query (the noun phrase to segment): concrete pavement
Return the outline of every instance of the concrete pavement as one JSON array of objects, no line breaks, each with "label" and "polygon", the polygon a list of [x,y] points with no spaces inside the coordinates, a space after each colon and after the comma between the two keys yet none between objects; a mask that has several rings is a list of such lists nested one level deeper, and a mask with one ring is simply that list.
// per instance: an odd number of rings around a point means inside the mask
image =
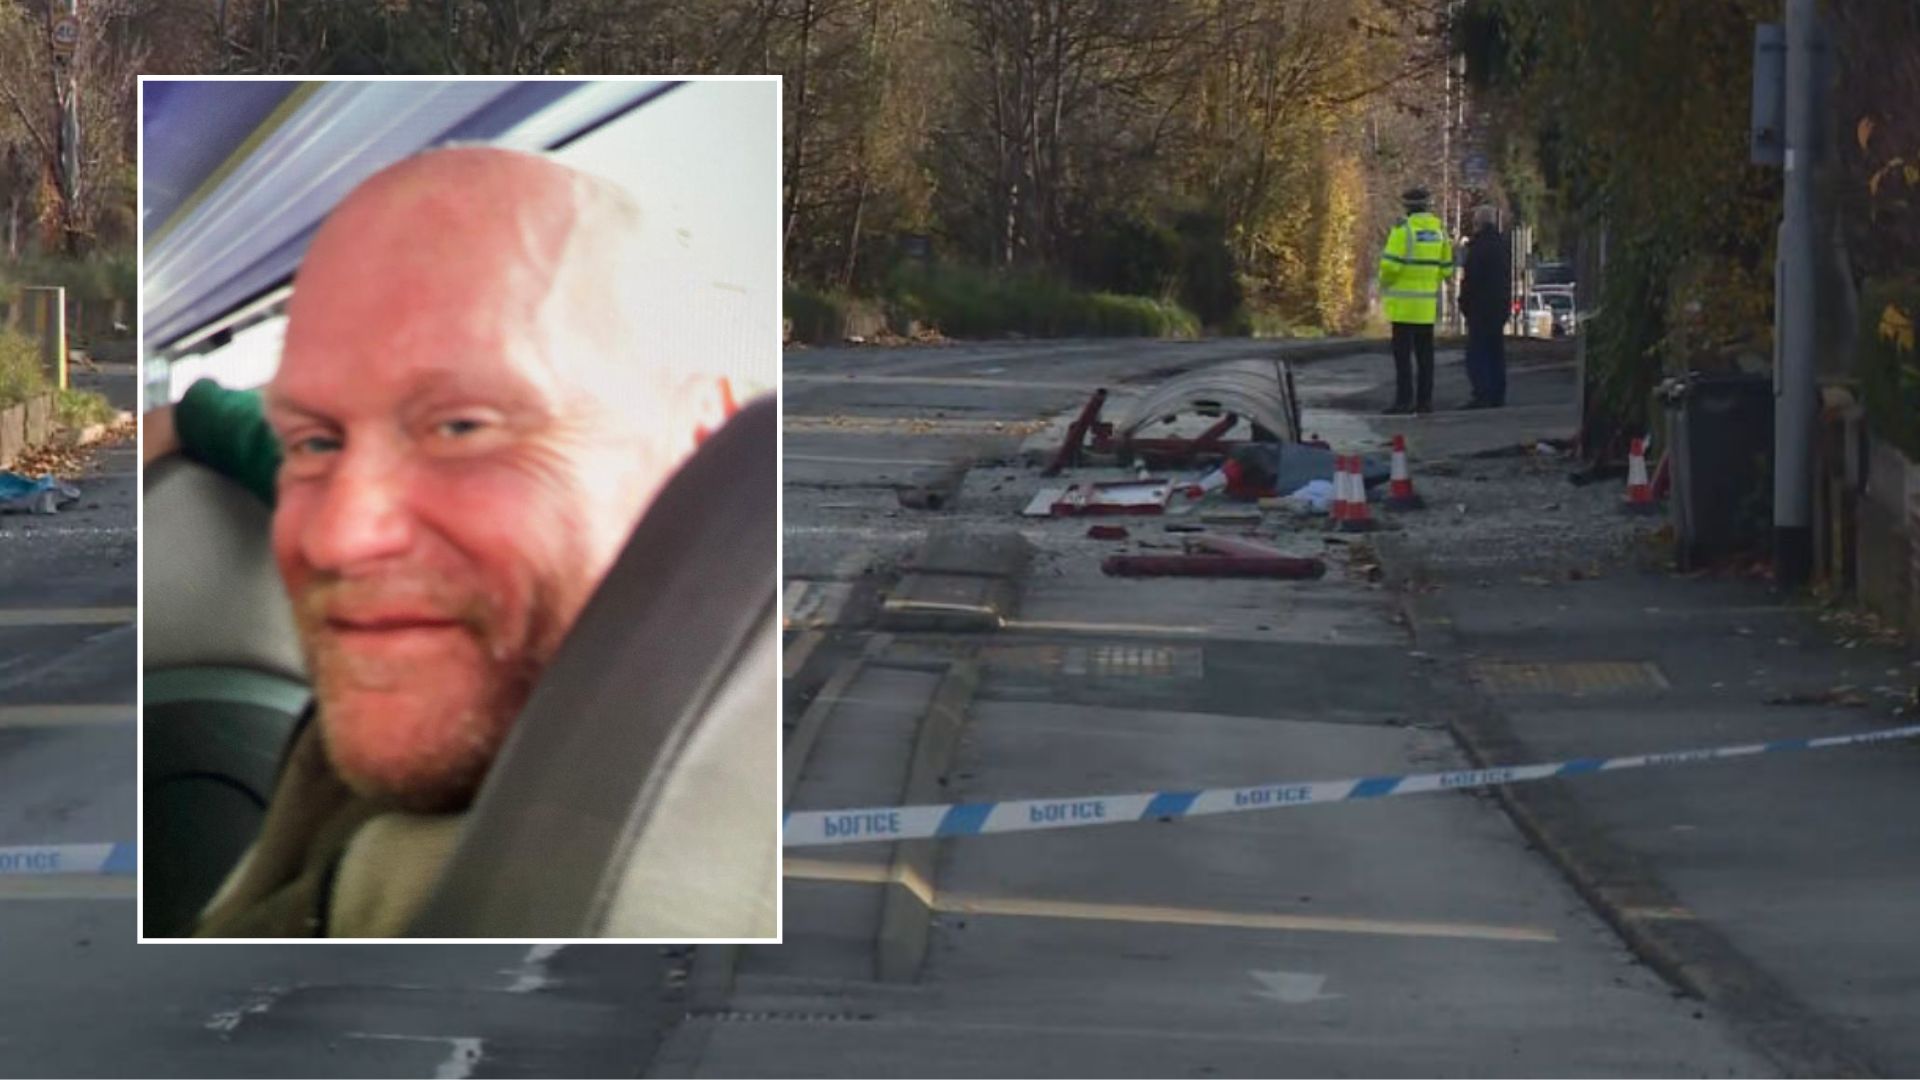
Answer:
[{"label": "concrete pavement", "polygon": [[[1472,500],[1471,516],[1500,518],[1491,497],[1503,491],[1542,522],[1513,521],[1512,536],[1462,557],[1456,542],[1415,526],[1382,547],[1386,562],[1408,578],[1407,605],[1420,645],[1440,658],[1432,718],[1451,724],[1481,761],[1499,763],[1643,752],[1853,732],[1912,722],[1904,705],[1920,672],[1900,645],[1856,618],[1731,574],[1676,575],[1649,534],[1660,525],[1618,516],[1619,483],[1573,489],[1561,463],[1507,457],[1474,465],[1487,482],[1437,479],[1434,496]],[[1908,1075],[1920,1067],[1920,1046],[1912,1027],[1920,953],[1906,901],[1920,881],[1909,838],[1920,804],[1914,784],[1920,748],[1896,743],[1855,752],[1835,751],[1513,789],[1503,796],[1521,823],[1637,951],[1676,983],[1721,1006],[1745,1039],[1787,1072],[1818,1075]],[[1489,446],[1518,437],[1518,426],[1491,420],[1483,435]],[[1499,678],[1525,664],[1524,684]]]},{"label": "concrete pavement", "polygon": [[[1857,732],[1912,722],[1909,702],[1920,672],[1907,649],[1860,618],[1730,573],[1676,575],[1654,521],[1620,515],[1621,481],[1580,488],[1566,482],[1572,465],[1553,457],[1483,455],[1573,430],[1571,373],[1548,366],[1515,373],[1515,409],[1465,415],[1453,425],[1372,421],[1381,436],[1404,430],[1431,462],[1452,461],[1420,482],[1432,507],[1378,543],[1383,559],[1399,579],[1416,643],[1437,660],[1422,716],[1452,729],[1480,765],[1629,754]],[[1741,1037],[1784,1072],[1803,1075],[1908,1075],[1920,1068],[1920,1043],[1912,1027],[1920,953],[1907,902],[1920,880],[1909,837],[1920,803],[1914,785],[1920,746],[1893,744],[1863,750],[1776,756],[1667,772],[1654,771],[1505,789],[1500,797],[1523,829],[1636,951],[1674,984],[1718,1007]]]}]

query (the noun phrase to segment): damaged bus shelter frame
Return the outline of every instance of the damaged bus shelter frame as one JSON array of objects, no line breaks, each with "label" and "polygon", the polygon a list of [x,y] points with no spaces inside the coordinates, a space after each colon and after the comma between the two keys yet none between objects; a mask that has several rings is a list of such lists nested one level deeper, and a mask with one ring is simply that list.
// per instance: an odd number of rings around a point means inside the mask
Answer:
[{"label": "damaged bus shelter frame", "polygon": [[[1122,421],[1110,422],[1100,419],[1109,395],[1105,388],[1096,389],[1073,422],[1043,475],[1050,477],[1077,463],[1087,451],[1123,462],[1137,459],[1153,467],[1183,466],[1210,459],[1223,458],[1244,441],[1299,443],[1302,439],[1301,413],[1291,364],[1283,360],[1248,360],[1215,365],[1169,379],[1140,399]],[[1196,437],[1143,437],[1142,432],[1154,423],[1171,424],[1185,415],[1214,418],[1216,422]],[[1243,418],[1251,427],[1250,440],[1224,439]]]}]

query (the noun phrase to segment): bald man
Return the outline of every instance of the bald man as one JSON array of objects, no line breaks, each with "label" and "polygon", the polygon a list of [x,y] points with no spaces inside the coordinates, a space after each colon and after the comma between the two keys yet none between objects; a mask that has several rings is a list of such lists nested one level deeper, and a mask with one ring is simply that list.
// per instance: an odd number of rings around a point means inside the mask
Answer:
[{"label": "bald man", "polygon": [[265,395],[266,415],[283,447],[271,544],[293,608],[315,695],[314,720],[296,737],[259,838],[199,921],[199,936],[390,936],[404,931],[451,848],[460,819],[535,683],[654,495],[696,444],[727,392],[720,380],[679,371],[645,345],[677,301],[646,261],[639,213],[621,190],[534,155],[463,147],[429,152],[382,171],[348,195],[316,235],[295,280],[281,365]]}]

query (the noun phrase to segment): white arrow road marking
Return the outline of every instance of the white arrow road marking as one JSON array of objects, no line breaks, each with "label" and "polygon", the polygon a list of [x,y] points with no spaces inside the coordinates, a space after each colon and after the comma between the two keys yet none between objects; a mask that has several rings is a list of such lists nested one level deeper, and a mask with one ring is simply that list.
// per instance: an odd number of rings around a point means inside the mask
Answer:
[{"label": "white arrow road marking", "polygon": [[444,1043],[450,1048],[449,1056],[436,1067],[435,1080],[466,1080],[484,1058],[484,1039],[475,1037],[428,1036],[380,1033],[348,1032],[345,1037],[359,1039]]},{"label": "white arrow road marking", "polygon": [[532,947],[523,958],[519,966],[506,972],[515,976],[515,981],[506,990],[511,993],[528,993],[542,990],[553,983],[547,972],[547,963],[566,946],[558,943],[543,943]]},{"label": "white arrow road marking", "polygon": [[1255,996],[1275,1000],[1285,1004],[1305,1004],[1317,1001],[1338,999],[1344,996],[1339,994],[1325,994],[1321,992],[1327,977],[1323,974],[1300,972],[1249,970],[1248,974],[1264,988],[1254,991]]}]

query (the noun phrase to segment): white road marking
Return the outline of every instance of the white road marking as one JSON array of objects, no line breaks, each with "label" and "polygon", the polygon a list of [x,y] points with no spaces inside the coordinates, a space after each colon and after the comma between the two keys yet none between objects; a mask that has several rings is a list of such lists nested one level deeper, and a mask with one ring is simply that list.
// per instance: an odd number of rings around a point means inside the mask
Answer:
[{"label": "white road marking", "polygon": [[784,455],[784,460],[791,462],[862,465],[885,467],[944,467],[960,464],[958,460],[914,458],[876,458],[788,453]]},{"label": "white road marking", "polygon": [[280,997],[285,994],[287,988],[276,986],[257,987],[246,1003],[234,1009],[217,1012],[203,1025],[205,1029],[229,1036],[248,1016],[265,1014]]},{"label": "white road marking", "polygon": [[567,946],[553,943],[545,943],[531,947],[518,967],[511,970],[516,979],[506,990],[511,993],[530,993],[544,988],[552,983],[546,971],[546,963]]},{"label": "white road marking", "polygon": [[452,1044],[449,1058],[436,1068],[436,1080],[463,1080],[471,1075],[483,1056],[483,1042],[480,1038],[458,1037],[447,1040]]},{"label": "white road marking", "polygon": [[0,901],[15,900],[131,900],[136,896],[136,878],[126,875],[36,874],[0,876]]},{"label": "white road marking", "polygon": [[[853,583],[840,581],[806,582],[797,581],[790,584],[787,591],[788,610],[783,625],[788,628],[817,628],[837,624],[852,595]],[[803,587],[796,591],[795,586]]]},{"label": "white road marking", "polygon": [[132,704],[58,704],[48,705],[0,706],[0,728],[32,728],[121,725],[134,723],[136,707]]},{"label": "white road marking", "polygon": [[1345,995],[1321,993],[1328,976],[1319,973],[1249,970],[1248,974],[1263,988],[1253,992],[1254,996],[1265,998],[1292,1005],[1307,1004],[1318,1001],[1339,999]]},{"label": "white road marking", "polygon": [[92,537],[101,536],[134,538],[138,534],[134,526],[111,527],[89,526],[59,526],[37,527],[30,526],[18,529],[0,527],[0,538],[18,537],[31,539],[57,537]]},{"label": "white road marking", "polygon": [[791,525],[783,527],[783,535],[790,540],[799,537],[833,536],[872,542],[877,541],[906,543],[924,539],[928,534],[928,530],[921,528],[884,528],[852,526]]},{"label": "white road marking", "polygon": [[20,608],[0,609],[0,628],[53,626],[58,625],[91,625],[131,623],[136,617],[137,609],[133,607],[90,607],[86,608],[44,608],[28,609]]},{"label": "white road marking", "polygon": [[1205,626],[1192,626],[1044,620],[1004,619],[1003,628],[1007,630],[1099,634],[1152,635],[1205,635],[1213,632],[1213,628]]},{"label": "white road marking", "polygon": [[479,1037],[431,1036],[358,1032],[347,1032],[346,1038],[445,1043],[451,1048],[448,1057],[436,1067],[435,1080],[466,1080],[484,1057],[484,1041]]},{"label": "white road marking", "polygon": [[790,581],[785,588],[783,596],[783,625],[790,625],[802,602],[806,597],[811,587],[810,583],[805,581]]}]

